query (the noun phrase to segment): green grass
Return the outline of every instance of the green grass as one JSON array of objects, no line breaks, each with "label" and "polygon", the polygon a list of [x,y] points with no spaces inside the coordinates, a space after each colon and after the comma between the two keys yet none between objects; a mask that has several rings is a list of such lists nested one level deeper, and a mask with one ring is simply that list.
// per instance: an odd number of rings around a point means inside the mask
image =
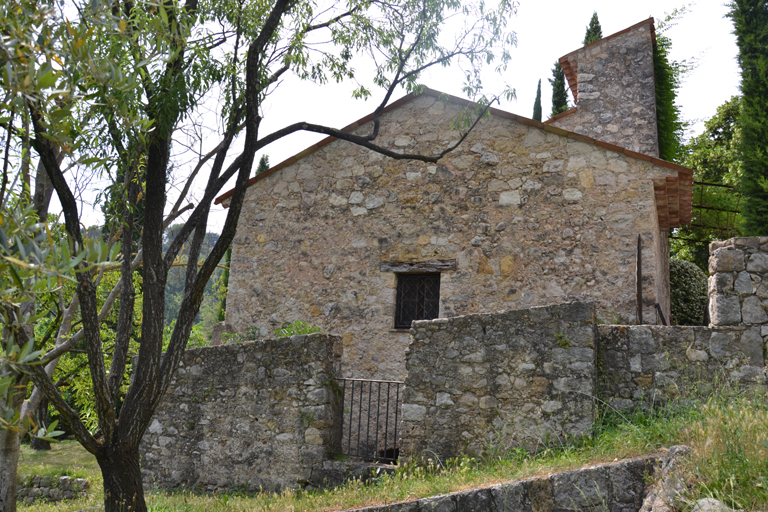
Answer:
[{"label": "green grass", "polygon": [[[752,510],[768,510],[768,408],[764,397],[746,397],[737,391],[729,391],[703,402],[674,403],[651,412],[639,412],[627,417],[608,411],[595,426],[595,434],[571,444],[542,450],[535,454],[489,446],[486,454],[477,460],[467,458],[443,463],[434,460],[399,468],[395,475],[382,475],[374,484],[364,485],[354,482],[338,489],[321,492],[300,492],[286,491],[280,494],[153,492],[146,496],[151,510],[172,512],[225,511],[330,511],[430,496],[575,468],[583,465],[654,453],[675,444],[689,444],[693,449],[693,456],[682,468],[692,485],[687,511],[698,498],[714,497],[737,509]],[[51,454],[31,454],[27,448],[23,453],[22,474],[34,468],[55,473],[69,469],[68,461],[76,461],[74,469],[92,481],[91,494],[87,501],[82,500],[57,506],[57,511],[73,511],[97,504],[102,500],[101,479],[94,459],[71,441],[56,446]],[[19,508],[24,511],[49,510],[51,505]]]}]

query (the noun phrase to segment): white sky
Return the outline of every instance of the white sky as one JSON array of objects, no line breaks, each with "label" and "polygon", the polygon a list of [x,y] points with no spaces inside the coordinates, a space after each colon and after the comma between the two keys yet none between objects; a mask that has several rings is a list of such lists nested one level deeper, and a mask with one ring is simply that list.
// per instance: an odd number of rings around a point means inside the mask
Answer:
[{"label": "white sky", "polygon": [[[551,87],[548,82],[553,65],[558,58],[580,47],[593,10],[598,13],[604,36],[610,35],[652,16],[662,20],[670,10],[686,5],[665,0],[647,0],[640,2],[601,0],[586,2],[575,0],[520,0],[518,14],[508,25],[517,33],[518,45],[512,51],[512,59],[504,76],[497,75],[489,65],[483,82],[488,94],[501,93],[505,81],[517,91],[517,99],[498,108],[531,118],[538,79],[542,80],[542,109],[545,120],[551,109]],[[703,128],[701,121],[710,118],[719,106],[733,95],[738,94],[739,74],[736,43],[731,21],[725,17],[728,9],[722,0],[698,0],[667,34],[673,43],[672,60],[698,59],[698,67],[686,77],[678,96],[678,102],[685,120],[695,122],[692,133],[700,133]],[[315,122],[340,128],[370,113],[383,96],[375,91],[372,99],[365,101],[351,99],[352,84],[329,83],[323,86],[303,82],[290,75],[268,99],[261,128],[262,135],[298,121]],[[299,133],[277,142],[264,149],[273,166],[323,138],[319,135]],[[461,97],[462,76],[458,68],[438,70],[422,77],[421,82],[428,87]],[[227,211],[219,206],[213,206],[209,226],[210,231],[220,231]],[[87,226],[101,221],[95,217],[85,221]],[[235,147],[229,153],[237,155]]]}]

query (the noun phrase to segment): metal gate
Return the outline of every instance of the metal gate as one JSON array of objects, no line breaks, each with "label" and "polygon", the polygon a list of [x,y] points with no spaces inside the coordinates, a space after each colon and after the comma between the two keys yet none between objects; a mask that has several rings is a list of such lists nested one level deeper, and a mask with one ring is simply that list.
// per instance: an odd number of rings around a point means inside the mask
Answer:
[{"label": "metal gate", "polygon": [[398,439],[398,424],[401,417],[402,381],[365,380],[361,379],[338,379],[343,391],[341,433],[341,454],[366,461],[396,463],[399,454]]}]

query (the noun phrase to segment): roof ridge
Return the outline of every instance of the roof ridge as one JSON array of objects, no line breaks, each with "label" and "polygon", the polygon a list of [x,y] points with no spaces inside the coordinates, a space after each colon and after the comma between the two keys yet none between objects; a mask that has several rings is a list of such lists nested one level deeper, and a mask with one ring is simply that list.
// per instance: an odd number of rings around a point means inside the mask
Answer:
[{"label": "roof ridge", "polygon": [[[537,128],[582,142],[595,145],[614,152],[639,160],[650,161],[656,165],[678,171],[693,171],[677,164],[637,152],[584,135],[540,122],[515,114],[491,107],[488,112],[498,117],[510,119],[525,125]],[[267,171],[252,178],[247,182],[247,188],[261,180],[313,153],[338,139],[332,135],[326,138],[281,162]],[[434,97],[446,97],[451,101],[462,106],[475,105],[471,101],[425,87],[422,93],[410,93],[393,102],[382,110],[381,114],[389,112],[414,100],[423,94]],[[351,131],[371,121],[373,117],[371,113],[344,127],[341,131]],[[234,188],[216,197],[214,204],[219,204],[233,195]]]}]

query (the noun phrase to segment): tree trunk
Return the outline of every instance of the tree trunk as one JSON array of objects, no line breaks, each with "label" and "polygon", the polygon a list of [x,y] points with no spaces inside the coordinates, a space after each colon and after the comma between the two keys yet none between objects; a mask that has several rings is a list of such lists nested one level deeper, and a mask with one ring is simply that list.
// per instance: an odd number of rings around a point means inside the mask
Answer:
[{"label": "tree trunk", "polygon": [[125,446],[121,449],[113,450],[105,457],[96,457],[101,470],[103,478],[105,512],[147,512],[144,496],[139,460],[138,447],[134,448]]},{"label": "tree trunk", "polygon": [[[48,402],[47,397],[43,396],[36,411],[37,429],[44,427],[47,429],[49,424],[48,417]],[[30,441],[30,448],[37,450],[51,450],[51,445],[50,441],[44,440],[37,437],[35,432],[31,432]]]},{"label": "tree trunk", "polygon": [[[0,512],[16,512],[17,468],[20,450],[20,437],[17,431],[5,429],[0,429]],[[10,404],[15,410],[19,410],[24,397],[21,393],[16,393],[14,397],[14,403]],[[4,402],[4,399],[0,399],[0,402]]]}]

